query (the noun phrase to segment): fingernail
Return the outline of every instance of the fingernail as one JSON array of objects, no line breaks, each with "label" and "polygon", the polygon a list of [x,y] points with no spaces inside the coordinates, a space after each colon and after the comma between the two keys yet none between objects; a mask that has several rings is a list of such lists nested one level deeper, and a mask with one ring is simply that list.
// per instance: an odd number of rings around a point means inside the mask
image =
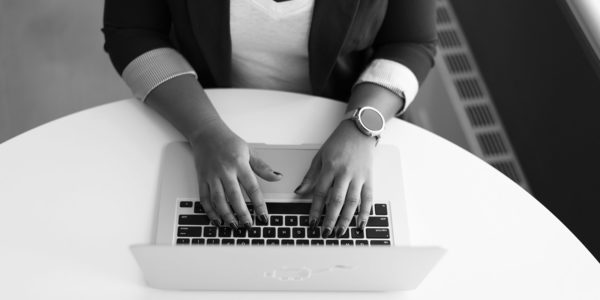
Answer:
[{"label": "fingernail", "polygon": [[273,171],[274,174],[278,176],[281,176],[283,174],[279,173],[281,172]]},{"label": "fingernail", "polygon": [[344,228],[340,227],[336,230],[336,237],[339,238],[343,236],[346,230]]},{"label": "fingernail", "polygon": [[232,229],[236,230],[238,229],[238,225],[234,222],[232,222],[229,224]]},{"label": "fingernail", "polygon": [[250,222],[246,222],[245,224],[244,222],[244,227],[247,229],[251,229],[252,227],[251,223]]},{"label": "fingernail", "polygon": [[302,186],[302,184],[300,184],[294,191],[294,193],[298,193],[298,192]]},{"label": "fingernail", "polygon": [[220,220],[215,219],[211,221],[212,224],[217,227],[220,227],[221,223]]},{"label": "fingernail", "polygon": [[366,226],[366,221],[364,220],[360,222],[359,226],[361,231],[364,231]]},{"label": "fingernail", "polygon": [[261,223],[262,224],[267,224],[268,222],[268,216],[265,214],[259,216],[259,220]]},{"label": "fingernail", "polygon": [[324,232],[323,230],[322,238],[328,238],[331,234],[331,229],[329,228],[325,228]]},{"label": "fingernail", "polygon": [[313,219],[311,220],[309,225],[310,229],[314,229],[315,228],[317,224],[317,220]]}]

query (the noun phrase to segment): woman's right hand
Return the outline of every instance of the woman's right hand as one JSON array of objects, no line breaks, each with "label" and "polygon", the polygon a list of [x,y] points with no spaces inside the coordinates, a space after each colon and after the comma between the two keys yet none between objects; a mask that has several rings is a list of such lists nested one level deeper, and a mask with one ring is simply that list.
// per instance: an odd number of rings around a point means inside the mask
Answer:
[{"label": "woman's right hand", "polygon": [[200,202],[214,226],[229,226],[236,230],[240,225],[249,228],[253,225],[252,218],[249,212],[243,194],[244,190],[254,207],[256,220],[265,223],[268,219],[268,211],[255,174],[268,181],[279,181],[283,175],[273,170],[265,162],[254,156],[246,142],[229,129],[226,125],[211,126],[211,130],[205,130],[189,139],[193,151],[198,178]]}]

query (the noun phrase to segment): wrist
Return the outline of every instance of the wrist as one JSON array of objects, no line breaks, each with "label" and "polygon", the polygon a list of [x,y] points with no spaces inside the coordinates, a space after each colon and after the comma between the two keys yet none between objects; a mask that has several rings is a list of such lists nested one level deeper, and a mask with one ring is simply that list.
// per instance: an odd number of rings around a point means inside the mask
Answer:
[{"label": "wrist", "polygon": [[362,143],[375,146],[377,144],[377,140],[373,137],[368,136],[362,133],[357,127],[353,119],[346,119],[342,120],[338,126],[337,130],[340,134],[346,138],[358,143]]},{"label": "wrist", "polygon": [[205,141],[214,137],[215,136],[219,136],[226,135],[230,130],[228,126],[218,117],[210,118],[203,121],[202,124],[197,126],[188,132],[189,132],[186,136],[186,138],[191,145],[201,142]]}]

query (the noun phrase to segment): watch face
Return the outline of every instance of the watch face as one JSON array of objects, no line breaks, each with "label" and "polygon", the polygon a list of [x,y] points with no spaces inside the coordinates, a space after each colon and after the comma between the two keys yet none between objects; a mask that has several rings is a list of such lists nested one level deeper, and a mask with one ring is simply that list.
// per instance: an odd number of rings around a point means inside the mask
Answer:
[{"label": "watch face", "polygon": [[375,110],[371,109],[363,109],[361,114],[360,117],[362,124],[369,130],[373,131],[377,131],[382,130],[384,125],[384,121],[380,115]]}]

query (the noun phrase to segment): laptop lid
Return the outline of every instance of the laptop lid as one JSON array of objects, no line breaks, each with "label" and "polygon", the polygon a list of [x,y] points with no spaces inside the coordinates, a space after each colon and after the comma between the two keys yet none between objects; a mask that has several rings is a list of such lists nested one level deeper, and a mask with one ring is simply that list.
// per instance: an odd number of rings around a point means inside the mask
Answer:
[{"label": "laptop lid", "polygon": [[135,245],[130,248],[144,274],[145,279],[149,286],[162,289],[189,290],[274,290],[297,291],[370,291],[409,290],[417,287],[446,251],[438,247],[367,247],[363,248],[343,247],[279,247],[261,246],[243,247],[221,246],[186,247],[147,245]]}]

